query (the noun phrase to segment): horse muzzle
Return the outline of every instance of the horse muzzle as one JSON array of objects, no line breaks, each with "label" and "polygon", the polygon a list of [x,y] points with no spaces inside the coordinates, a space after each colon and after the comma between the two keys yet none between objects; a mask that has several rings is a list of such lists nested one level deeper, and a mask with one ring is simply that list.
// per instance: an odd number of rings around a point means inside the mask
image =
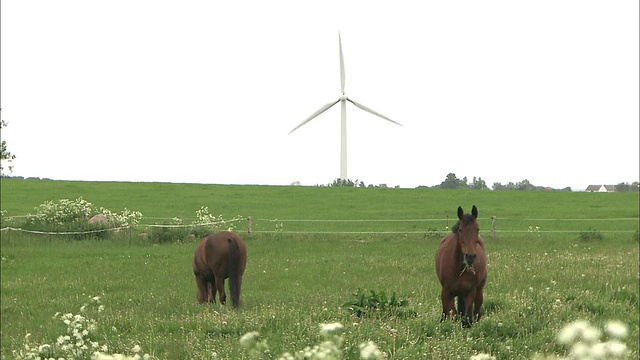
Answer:
[{"label": "horse muzzle", "polygon": [[463,260],[465,265],[469,266],[473,265],[476,258],[476,254],[464,254]]}]

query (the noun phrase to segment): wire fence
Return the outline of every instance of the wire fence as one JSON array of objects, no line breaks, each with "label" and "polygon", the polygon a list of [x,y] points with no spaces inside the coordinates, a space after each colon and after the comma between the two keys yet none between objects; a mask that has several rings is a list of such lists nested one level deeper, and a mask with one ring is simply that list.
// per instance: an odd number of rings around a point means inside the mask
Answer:
[{"label": "wire fence", "polygon": [[[414,234],[439,233],[448,231],[450,225],[455,224],[455,219],[447,218],[380,219],[277,219],[263,218],[253,219],[250,216],[212,222],[181,224],[138,224],[134,226],[126,226],[80,231],[51,231],[24,229],[20,227],[7,226],[0,229],[0,233],[19,232],[29,234],[56,236],[74,236],[94,234],[108,232],[119,232],[127,230],[130,235],[132,230],[143,232],[149,228],[190,229],[198,227],[206,227],[225,230],[231,227],[237,232],[245,232],[249,237],[253,234],[342,234],[346,235],[369,234]],[[603,233],[637,233],[640,220],[635,218],[501,218],[495,217],[479,219],[481,221],[491,221],[491,228],[490,232],[494,237],[498,234],[519,233],[557,234],[562,233],[580,233],[585,231],[582,226],[558,229],[553,227],[542,229],[538,226],[520,227],[516,228],[508,226],[501,228],[497,225],[507,225],[511,223],[544,222],[582,223],[587,222],[595,223],[622,222],[626,226],[609,229],[602,229],[597,231]],[[176,218],[149,217],[144,219],[170,222]],[[377,224],[395,224],[390,230],[387,225],[383,229]],[[411,224],[411,227],[401,227],[402,223]],[[14,219],[22,216],[13,216]],[[305,224],[314,224],[309,227]]]}]

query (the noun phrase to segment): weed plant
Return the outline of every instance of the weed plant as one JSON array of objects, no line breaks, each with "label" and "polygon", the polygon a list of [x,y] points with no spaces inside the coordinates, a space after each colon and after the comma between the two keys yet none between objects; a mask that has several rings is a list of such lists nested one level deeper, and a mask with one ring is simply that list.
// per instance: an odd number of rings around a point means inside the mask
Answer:
[{"label": "weed plant", "polygon": [[578,240],[583,242],[596,241],[602,241],[603,239],[603,234],[595,229],[590,228],[586,231],[582,231],[579,235]]},{"label": "weed plant", "polygon": [[369,315],[386,317],[391,316],[407,316],[411,315],[416,316],[417,314],[412,311],[405,311],[401,308],[408,306],[408,300],[404,299],[398,299],[394,291],[390,299],[387,296],[386,291],[382,290],[377,292],[371,289],[368,294],[360,289],[352,295],[355,299],[347,302],[342,305],[342,308],[348,311],[349,313],[358,317]]}]

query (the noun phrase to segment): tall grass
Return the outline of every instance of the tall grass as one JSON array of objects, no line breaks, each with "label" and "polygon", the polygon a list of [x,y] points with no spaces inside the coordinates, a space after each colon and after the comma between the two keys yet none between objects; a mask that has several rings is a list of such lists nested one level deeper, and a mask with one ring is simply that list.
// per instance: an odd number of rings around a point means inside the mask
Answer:
[{"label": "tall grass", "polygon": [[[50,318],[57,312],[67,312],[79,308],[87,295],[99,295],[106,308],[97,319],[96,340],[115,352],[127,352],[136,343],[157,358],[241,358],[244,353],[237,343],[241,335],[256,330],[268,339],[273,356],[318,343],[317,324],[336,322],[344,323],[344,348],[348,358],[358,358],[358,345],[371,340],[392,358],[466,358],[479,352],[490,353],[500,359],[529,358],[535,353],[560,353],[565,350],[554,337],[565,323],[587,318],[598,325],[617,318],[629,326],[631,339],[638,338],[638,288],[637,245],[626,241],[615,241],[615,248],[599,243],[561,242],[548,247],[542,242],[517,242],[509,244],[487,244],[489,255],[489,281],[486,287],[484,318],[470,329],[462,329],[460,323],[440,322],[439,285],[433,269],[433,258],[437,241],[410,236],[398,238],[384,236],[356,239],[329,236],[284,236],[248,239],[249,255],[240,308],[237,312],[219,305],[199,306],[195,298],[196,288],[190,264],[196,242],[155,246],[129,245],[125,242],[70,242],[55,239],[38,243],[39,239],[25,239],[2,245],[2,354],[10,354],[28,332],[34,341],[51,342],[65,330]],[[409,302],[406,307],[418,316],[358,317],[341,307],[357,289],[384,289]],[[630,354],[638,356],[637,344],[631,343]]]}]

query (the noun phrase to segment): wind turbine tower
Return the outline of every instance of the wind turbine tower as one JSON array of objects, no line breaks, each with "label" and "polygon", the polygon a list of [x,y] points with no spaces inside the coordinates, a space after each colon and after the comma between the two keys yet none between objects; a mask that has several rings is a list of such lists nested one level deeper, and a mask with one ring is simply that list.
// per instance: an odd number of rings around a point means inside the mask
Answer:
[{"label": "wind turbine tower", "polygon": [[341,40],[341,37],[339,33],[339,46],[340,68],[341,94],[338,99],[325,105],[315,112],[292,130],[288,133],[290,134],[318,116],[339,102],[341,106],[341,145],[340,178],[343,180],[347,180],[347,137],[346,114],[346,105],[347,101],[359,108],[374,115],[400,126],[403,125],[347,97],[345,93],[345,73]]}]

